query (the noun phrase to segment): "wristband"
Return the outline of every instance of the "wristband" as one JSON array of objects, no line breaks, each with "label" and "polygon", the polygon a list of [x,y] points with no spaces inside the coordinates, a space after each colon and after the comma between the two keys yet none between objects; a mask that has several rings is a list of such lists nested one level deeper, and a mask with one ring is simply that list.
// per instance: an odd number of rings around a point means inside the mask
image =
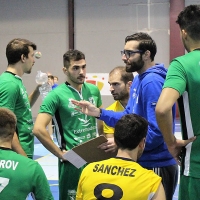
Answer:
[{"label": "wristband", "polygon": [[95,117],[95,118],[99,119],[100,118],[102,113],[102,109],[100,107],[99,109],[100,111],[99,116]]}]

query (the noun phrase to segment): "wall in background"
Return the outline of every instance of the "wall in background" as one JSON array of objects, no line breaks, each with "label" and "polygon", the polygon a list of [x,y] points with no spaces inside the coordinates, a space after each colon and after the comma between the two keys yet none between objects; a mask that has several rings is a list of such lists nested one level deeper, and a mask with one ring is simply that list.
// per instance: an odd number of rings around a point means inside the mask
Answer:
[{"label": "wall in background", "polygon": [[[28,93],[32,92],[36,85],[35,78],[37,71],[40,70],[44,72],[48,71],[56,75],[60,78],[59,82],[64,82],[64,76],[62,72],[62,57],[64,53],[68,47],[68,31],[67,8],[67,0],[47,0],[36,0],[32,1],[28,0],[16,0],[18,1],[10,0],[0,0],[0,67],[0,73],[6,70],[7,64],[5,53],[6,46],[8,42],[14,38],[25,38],[30,40],[36,43],[38,50],[42,52],[42,56],[38,61],[36,58],[36,62],[32,69],[32,73],[28,75],[26,74],[23,75],[23,81],[27,89]],[[32,109],[34,118],[37,115],[41,101],[40,97]]]},{"label": "wall in background", "polygon": [[[167,68],[169,64],[169,0],[79,0],[75,0],[75,47],[86,54],[87,68],[87,73],[107,73],[113,68],[119,65],[123,65],[120,53],[124,46],[124,40],[126,36],[139,31],[143,31],[149,33],[157,43],[158,51],[154,61],[164,63]],[[12,39],[17,37],[29,39],[37,44],[38,50],[42,52],[42,58],[37,60],[30,75],[24,74],[23,80],[29,94],[35,87],[35,75],[38,70],[45,72],[49,71],[59,77],[59,83],[61,83],[66,79],[62,71],[62,56],[68,49],[68,25],[67,0],[36,0],[32,1],[28,0],[0,0],[0,74],[6,69],[7,63],[5,53],[5,49],[8,42]],[[111,96],[103,96],[103,103],[104,107],[108,106],[113,100]],[[40,98],[33,107],[33,116],[36,116],[41,102]],[[185,5],[200,3],[197,1],[187,0]]]}]

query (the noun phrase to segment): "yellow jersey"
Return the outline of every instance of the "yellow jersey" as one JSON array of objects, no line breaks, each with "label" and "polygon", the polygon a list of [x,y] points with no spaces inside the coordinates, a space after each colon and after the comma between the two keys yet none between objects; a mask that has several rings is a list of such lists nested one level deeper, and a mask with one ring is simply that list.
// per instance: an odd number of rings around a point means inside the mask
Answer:
[{"label": "yellow jersey", "polygon": [[[108,107],[105,109],[108,110],[117,111],[115,112],[123,111],[124,109],[123,105],[119,102],[121,101],[116,101]],[[104,122],[103,123],[103,130],[105,134],[114,134],[114,128],[109,126]]]},{"label": "yellow jersey", "polygon": [[155,174],[152,170],[148,170],[142,167],[134,161],[130,159],[116,157],[101,161],[97,162],[91,163],[83,170],[81,176],[79,180],[76,197],[76,200],[94,200],[98,199],[113,200],[146,200],[151,199],[157,190],[161,182],[161,177]]}]

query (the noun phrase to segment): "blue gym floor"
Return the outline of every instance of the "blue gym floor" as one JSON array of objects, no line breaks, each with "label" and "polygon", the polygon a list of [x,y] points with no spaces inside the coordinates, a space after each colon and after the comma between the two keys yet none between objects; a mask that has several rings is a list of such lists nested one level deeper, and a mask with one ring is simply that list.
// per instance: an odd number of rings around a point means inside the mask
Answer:
[{"label": "blue gym floor", "polygon": [[[49,182],[50,188],[52,193],[55,200],[57,200],[59,199],[58,182],[58,173],[57,162],[57,158],[47,150],[43,146],[37,139],[38,138],[35,138],[34,151],[34,160],[38,161],[42,167],[46,175]],[[180,124],[178,120],[177,119],[176,126],[176,136],[177,138],[181,138],[180,128]],[[173,199],[173,200],[177,200],[178,198],[178,185],[175,192]],[[30,198],[29,196],[28,200],[32,200],[31,196]],[[54,140],[56,144],[56,140],[54,136]]]}]

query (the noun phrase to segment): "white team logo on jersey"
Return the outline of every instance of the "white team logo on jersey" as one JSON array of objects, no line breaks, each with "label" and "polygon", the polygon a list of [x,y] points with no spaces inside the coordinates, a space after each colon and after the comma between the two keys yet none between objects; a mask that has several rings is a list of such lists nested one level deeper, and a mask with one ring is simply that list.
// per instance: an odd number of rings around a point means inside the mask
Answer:
[{"label": "white team logo on jersey", "polygon": [[75,108],[77,106],[75,105],[70,101],[74,99],[70,98],[69,97],[69,102],[68,107],[71,108]]},{"label": "white team logo on jersey", "polygon": [[95,102],[94,98],[93,97],[89,97],[89,99],[88,99],[90,103],[93,103],[91,104],[96,105]]},{"label": "white team logo on jersey", "polygon": [[75,110],[76,107],[78,107],[71,102],[72,98],[69,98],[68,108],[69,106],[69,108],[73,108],[74,110],[71,112],[71,117],[79,115],[83,114],[79,112],[80,111]]},{"label": "white team logo on jersey", "polygon": [[85,119],[79,118],[78,118],[81,123],[82,126],[87,126],[91,124],[89,121],[91,120],[89,119],[87,119],[87,115],[85,115]]},{"label": "white team logo on jersey", "polygon": [[68,190],[68,195],[70,199],[71,200],[75,200],[76,196],[76,191],[74,190]]}]

